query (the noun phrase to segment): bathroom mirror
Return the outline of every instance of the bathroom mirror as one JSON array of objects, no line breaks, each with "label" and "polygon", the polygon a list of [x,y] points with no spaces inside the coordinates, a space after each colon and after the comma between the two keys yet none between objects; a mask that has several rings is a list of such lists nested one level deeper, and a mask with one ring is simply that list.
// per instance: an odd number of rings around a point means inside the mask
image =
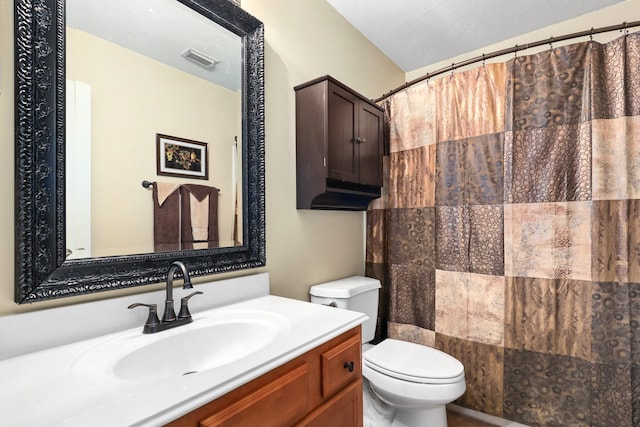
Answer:
[{"label": "bathroom mirror", "polygon": [[[65,0],[15,0],[16,135],[15,250],[16,260],[15,299],[18,304],[160,282],[164,280],[169,266],[174,260],[183,260],[193,276],[265,266],[264,167],[264,56],[263,24],[228,0],[174,0],[182,8],[187,8],[212,26],[218,26],[239,37],[239,53],[238,100],[233,108],[238,108],[237,133],[238,204],[238,238],[228,246],[173,251],[120,254],[72,259],[67,256],[66,234],[67,226],[66,184],[75,171],[66,154],[67,148],[66,110],[67,106]],[[143,196],[150,199],[149,190],[144,190],[137,176],[135,182]],[[123,207],[117,211],[124,216],[133,215]],[[128,171],[115,168],[113,174],[124,174]],[[151,182],[161,177],[147,176]],[[114,121],[111,126],[118,127],[119,123]],[[125,105],[128,99],[119,99]]]}]

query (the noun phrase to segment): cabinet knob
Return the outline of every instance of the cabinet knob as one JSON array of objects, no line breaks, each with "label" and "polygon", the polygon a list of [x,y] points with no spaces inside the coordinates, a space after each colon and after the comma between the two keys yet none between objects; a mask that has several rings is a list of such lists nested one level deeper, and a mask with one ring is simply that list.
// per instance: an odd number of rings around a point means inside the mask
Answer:
[{"label": "cabinet knob", "polygon": [[347,368],[349,372],[353,372],[354,370],[354,362],[352,361],[350,362],[345,362],[343,366],[346,370]]}]

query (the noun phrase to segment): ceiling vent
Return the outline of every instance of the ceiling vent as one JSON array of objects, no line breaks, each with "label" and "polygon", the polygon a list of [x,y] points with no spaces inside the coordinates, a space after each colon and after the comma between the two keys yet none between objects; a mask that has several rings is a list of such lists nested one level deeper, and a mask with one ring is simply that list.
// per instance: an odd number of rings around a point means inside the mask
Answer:
[{"label": "ceiling vent", "polygon": [[202,67],[207,69],[211,69],[221,61],[210,57],[192,48],[188,48],[188,49],[184,51],[181,55],[185,58],[197,64]]}]

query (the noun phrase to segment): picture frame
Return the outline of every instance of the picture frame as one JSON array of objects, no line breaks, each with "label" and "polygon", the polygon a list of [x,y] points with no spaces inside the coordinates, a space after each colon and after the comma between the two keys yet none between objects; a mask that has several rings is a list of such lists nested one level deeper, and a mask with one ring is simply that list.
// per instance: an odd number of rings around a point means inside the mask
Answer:
[{"label": "picture frame", "polygon": [[207,143],[161,134],[156,134],[157,162],[157,175],[178,177],[207,180],[209,176],[208,169],[208,145]]}]

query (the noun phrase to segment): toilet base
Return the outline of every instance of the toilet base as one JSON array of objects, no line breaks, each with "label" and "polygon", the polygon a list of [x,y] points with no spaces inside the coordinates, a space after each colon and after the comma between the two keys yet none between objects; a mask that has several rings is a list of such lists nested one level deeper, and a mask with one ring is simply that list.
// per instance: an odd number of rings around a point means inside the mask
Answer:
[{"label": "toilet base", "polygon": [[407,409],[405,408],[397,410],[391,427],[416,427],[420,426],[439,427],[447,427],[447,422],[446,407],[443,405],[439,405],[434,407],[423,409]]},{"label": "toilet base", "polygon": [[[382,401],[371,388],[369,381],[363,377],[363,390],[364,422],[364,427],[447,427],[446,405],[437,405],[415,410],[403,408],[398,409]],[[400,416],[396,415],[400,412]]]}]

